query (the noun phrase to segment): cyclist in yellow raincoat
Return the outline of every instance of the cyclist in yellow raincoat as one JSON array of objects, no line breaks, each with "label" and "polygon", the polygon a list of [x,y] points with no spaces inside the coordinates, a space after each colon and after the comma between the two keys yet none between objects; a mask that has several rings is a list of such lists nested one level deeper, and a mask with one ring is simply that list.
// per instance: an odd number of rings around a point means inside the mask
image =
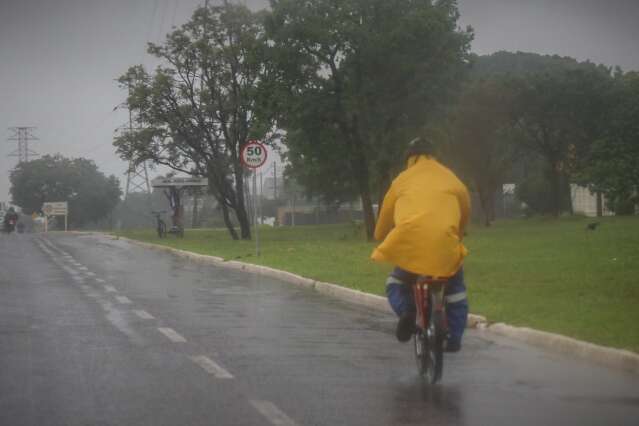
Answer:
[{"label": "cyclist in yellow raincoat", "polygon": [[466,187],[454,174],[435,159],[432,145],[428,141],[418,138],[410,142],[407,154],[407,168],[394,180],[383,201],[375,231],[375,239],[384,241],[372,253],[373,260],[389,262],[396,266],[387,280],[386,289],[389,302],[399,319],[396,335],[401,342],[409,340],[414,330],[415,318],[415,308],[411,287],[419,275],[450,278],[446,287],[447,311],[449,330],[447,351],[456,353],[461,347],[461,340],[466,325],[468,306],[463,275],[462,262],[468,251],[461,242],[470,216],[470,198]]}]

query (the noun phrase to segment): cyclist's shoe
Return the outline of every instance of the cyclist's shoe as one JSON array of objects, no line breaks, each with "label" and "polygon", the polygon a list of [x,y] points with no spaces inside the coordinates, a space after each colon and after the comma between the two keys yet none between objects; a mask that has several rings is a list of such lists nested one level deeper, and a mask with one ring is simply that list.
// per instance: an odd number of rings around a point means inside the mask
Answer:
[{"label": "cyclist's shoe", "polygon": [[415,332],[415,328],[416,314],[413,312],[407,312],[400,315],[396,330],[396,336],[399,342],[407,342]]},{"label": "cyclist's shoe", "polygon": [[460,351],[461,349],[461,342],[457,341],[447,340],[446,343],[445,348],[445,352],[450,353],[455,353]]}]

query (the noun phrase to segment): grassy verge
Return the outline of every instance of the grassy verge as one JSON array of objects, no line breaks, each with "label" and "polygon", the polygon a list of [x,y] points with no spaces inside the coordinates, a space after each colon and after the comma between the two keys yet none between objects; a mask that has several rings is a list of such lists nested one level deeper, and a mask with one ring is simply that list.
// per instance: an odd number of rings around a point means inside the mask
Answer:
[{"label": "grassy verge", "polygon": [[[600,344],[639,351],[639,218],[606,218],[595,232],[584,229],[591,220],[583,218],[557,219],[535,219],[497,222],[492,228],[473,228],[466,241],[471,253],[466,262],[465,270],[472,312],[488,316],[490,320],[555,332]],[[368,260],[373,244],[365,242],[357,229],[349,225],[333,226],[302,226],[291,228],[264,228],[260,230],[261,256],[255,257],[255,242],[232,241],[224,230],[189,230],[183,240],[172,238],[159,240],[152,231],[129,231],[120,235],[144,241],[166,245],[190,251],[274,267],[319,280],[336,283],[375,294],[383,294],[385,278],[391,266],[376,264]]]}]

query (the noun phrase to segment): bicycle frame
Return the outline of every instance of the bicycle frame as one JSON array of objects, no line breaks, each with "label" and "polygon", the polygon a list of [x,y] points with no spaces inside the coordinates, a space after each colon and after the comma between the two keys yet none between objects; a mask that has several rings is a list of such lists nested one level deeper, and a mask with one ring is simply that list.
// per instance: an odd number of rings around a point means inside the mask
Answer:
[{"label": "bicycle frame", "polygon": [[[416,305],[416,325],[422,330],[427,330],[429,323],[429,291],[442,291],[442,297],[438,297],[438,302],[435,307],[436,312],[443,312],[444,310],[445,300],[443,296],[443,291],[448,280],[444,278],[419,277],[413,288],[415,305]],[[446,318],[444,314],[444,319]]]}]

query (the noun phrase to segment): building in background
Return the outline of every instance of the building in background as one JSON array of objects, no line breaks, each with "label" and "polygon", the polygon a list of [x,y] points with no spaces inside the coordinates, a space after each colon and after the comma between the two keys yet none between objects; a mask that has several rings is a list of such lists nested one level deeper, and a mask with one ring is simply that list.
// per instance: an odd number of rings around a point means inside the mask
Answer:
[{"label": "building in background", "polygon": [[587,187],[575,184],[571,184],[571,196],[572,206],[574,214],[582,214],[589,217],[606,216],[613,216],[614,214],[607,206],[607,202],[604,196],[601,194],[594,193]]}]

